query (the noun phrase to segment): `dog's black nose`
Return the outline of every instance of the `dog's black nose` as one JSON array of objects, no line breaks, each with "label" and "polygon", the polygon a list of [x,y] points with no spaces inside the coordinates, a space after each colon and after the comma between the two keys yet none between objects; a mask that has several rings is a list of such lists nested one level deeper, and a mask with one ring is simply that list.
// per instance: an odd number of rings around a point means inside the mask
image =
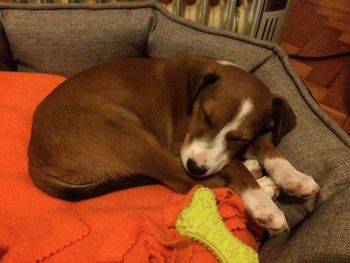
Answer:
[{"label": "dog's black nose", "polygon": [[203,167],[198,167],[196,161],[195,161],[192,159],[188,159],[187,164],[187,168],[189,172],[195,175],[204,175],[207,171],[207,169],[206,168],[202,166]]}]

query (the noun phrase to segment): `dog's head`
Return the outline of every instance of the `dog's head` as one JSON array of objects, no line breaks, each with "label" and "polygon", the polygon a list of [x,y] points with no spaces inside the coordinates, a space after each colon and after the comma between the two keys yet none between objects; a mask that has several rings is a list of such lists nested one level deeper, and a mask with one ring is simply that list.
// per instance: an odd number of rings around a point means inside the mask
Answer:
[{"label": "dog's head", "polygon": [[222,169],[241,148],[248,144],[266,129],[272,130],[273,144],[278,144],[282,137],[295,127],[295,116],[288,103],[280,97],[274,96],[264,84],[255,77],[230,63],[205,59],[200,63],[196,63],[188,73],[188,111],[190,118],[188,129],[181,151],[181,159],[186,170],[194,176],[203,177],[211,175]]}]

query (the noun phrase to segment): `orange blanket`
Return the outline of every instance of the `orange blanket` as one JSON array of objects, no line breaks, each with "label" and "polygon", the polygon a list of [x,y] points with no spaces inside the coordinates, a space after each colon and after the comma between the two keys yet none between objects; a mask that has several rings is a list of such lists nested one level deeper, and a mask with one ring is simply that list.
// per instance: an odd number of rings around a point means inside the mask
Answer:
[{"label": "orange blanket", "polygon": [[[63,77],[43,74],[23,73],[0,73],[0,231],[0,262],[160,262],[217,262],[207,249],[187,238],[181,237],[173,227],[179,213],[190,201],[191,193],[184,195],[176,194],[163,186],[157,185],[134,188],[112,193],[92,199],[74,203],[56,199],[45,194],[33,184],[27,170],[27,149],[31,125],[31,117],[36,106],[50,91],[63,81]],[[260,245],[257,237],[261,236],[262,230],[246,218],[241,199],[229,189],[214,189],[217,198],[220,212],[227,225],[238,238],[255,249]]]}]

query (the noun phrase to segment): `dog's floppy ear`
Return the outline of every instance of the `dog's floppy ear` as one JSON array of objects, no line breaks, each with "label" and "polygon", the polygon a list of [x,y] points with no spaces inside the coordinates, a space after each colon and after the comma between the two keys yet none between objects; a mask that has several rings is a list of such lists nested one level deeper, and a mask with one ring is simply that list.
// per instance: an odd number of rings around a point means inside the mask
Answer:
[{"label": "dog's floppy ear", "polygon": [[202,90],[212,84],[219,79],[219,77],[213,69],[207,68],[202,68],[200,69],[192,69],[188,72],[187,79],[187,111],[189,114],[192,110],[192,108],[193,104],[200,92]]},{"label": "dog's floppy ear", "polygon": [[283,98],[277,96],[272,99],[272,124],[273,122],[272,131],[272,142],[275,146],[278,145],[282,138],[295,127],[296,123],[296,116],[288,102]]}]

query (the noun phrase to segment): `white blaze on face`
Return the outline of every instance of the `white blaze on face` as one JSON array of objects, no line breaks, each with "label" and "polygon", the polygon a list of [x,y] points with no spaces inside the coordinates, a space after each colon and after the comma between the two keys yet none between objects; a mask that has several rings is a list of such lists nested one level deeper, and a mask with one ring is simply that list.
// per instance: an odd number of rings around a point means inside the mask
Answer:
[{"label": "white blaze on face", "polygon": [[214,138],[210,141],[206,138],[198,138],[194,139],[191,143],[188,143],[188,138],[186,138],[181,150],[181,158],[184,166],[186,170],[187,169],[186,165],[188,160],[191,159],[195,161],[199,167],[204,166],[208,169],[205,175],[209,175],[219,171],[221,169],[229,162],[231,157],[229,151],[227,150],[226,135],[230,132],[239,129],[243,122],[252,111],[253,109],[253,105],[251,99],[247,98],[242,101],[236,115],[233,120],[226,124]]},{"label": "white blaze on face", "polygon": [[224,60],[216,60],[217,63],[221,65],[228,66],[232,66],[240,68],[244,70],[243,68],[236,64],[232,62]]}]

